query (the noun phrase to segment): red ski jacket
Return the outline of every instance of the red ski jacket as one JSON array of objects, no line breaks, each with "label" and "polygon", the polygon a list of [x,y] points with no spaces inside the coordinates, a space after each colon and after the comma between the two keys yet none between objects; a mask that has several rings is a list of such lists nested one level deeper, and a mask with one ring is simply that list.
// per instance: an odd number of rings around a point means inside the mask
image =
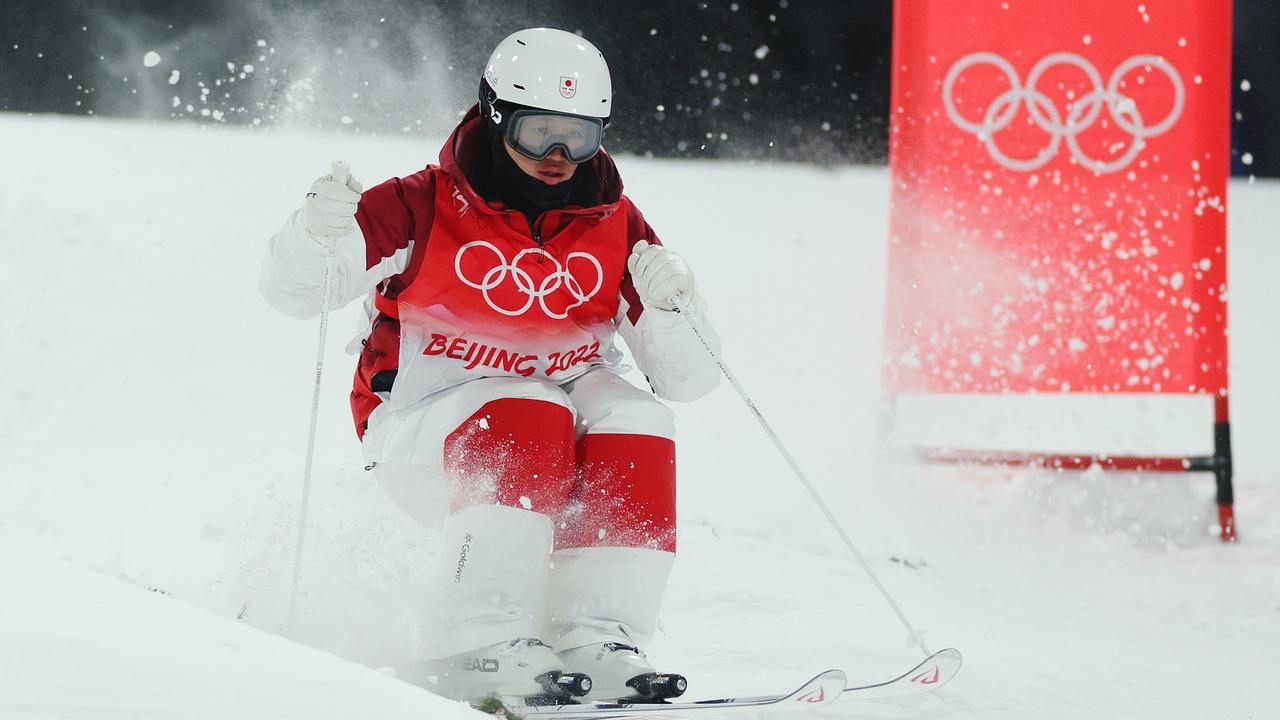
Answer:
[{"label": "red ski jacket", "polygon": [[[356,215],[358,239],[340,238],[333,293],[338,305],[365,294],[367,329],[362,335],[351,400],[357,432],[362,438],[372,413],[383,404],[398,410],[441,390],[479,377],[520,376],[562,384],[598,365],[618,366],[623,358],[614,336],[622,334],[638,364],[661,397],[692,400],[713,388],[719,379],[710,363],[689,361],[705,354],[673,313],[643,308],[625,266],[635,242],[660,243],[652,229],[625,195],[614,161],[603,151],[590,161],[599,205],[548,210],[531,223],[523,213],[480,198],[468,178],[475,177],[474,163],[488,160],[486,132],[476,107],[472,107],[441,150],[440,163],[403,178],[393,178],[363,192]],[[262,291],[277,308],[300,317],[317,314],[324,267],[316,263],[318,243],[309,238],[297,212],[271,242],[263,274]],[[694,319],[715,337],[699,310]]]}]

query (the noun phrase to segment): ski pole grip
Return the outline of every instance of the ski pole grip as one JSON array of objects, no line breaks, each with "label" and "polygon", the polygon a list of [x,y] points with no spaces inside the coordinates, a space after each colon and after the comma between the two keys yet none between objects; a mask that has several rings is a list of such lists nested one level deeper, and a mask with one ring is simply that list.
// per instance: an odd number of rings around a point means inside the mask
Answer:
[{"label": "ski pole grip", "polygon": [[350,170],[349,165],[346,161],[338,160],[334,160],[331,164],[331,174],[334,180],[345,186],[347,185],[350,178]]}]

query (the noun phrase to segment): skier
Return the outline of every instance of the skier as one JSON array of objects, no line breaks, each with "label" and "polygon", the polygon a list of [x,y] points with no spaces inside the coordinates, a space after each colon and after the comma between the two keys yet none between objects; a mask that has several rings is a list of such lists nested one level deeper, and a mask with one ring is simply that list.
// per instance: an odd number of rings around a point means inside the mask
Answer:
[{"label": "skier", "polygon": [[[341,171],[316,180],[302,206],[271,239],[262,274],[261,292],[276,309],[302,319],[320,314],[328,253],[334,252],[331,303],[337,307],[364,296],[365,320],[351,399],[357,434],[381,486],[423,523],[441,523],[442,547],[432,581],[436,596],[424,613],[424,681],[443,694],[466,699],[581,695],[590,684],[589,700],[650,699],[679,693],[680,687],[649,687],[658,676],[642,649],[651,636],[676,549],[673,413],[655,398],[691,402],[718,385],[718,371],[688,324],[717,347],[687,263],[664,246],[623,191],[617,168],[600,144],[611,115],[611,79],[604,57],[589,41],[565,31],[536,27],[511,34],[495,48],[480,79],[480,102],[468,111],[440,152],[440,163],[365,190]],[[623,337],[654,393],[624,381],[615,335]]]}]

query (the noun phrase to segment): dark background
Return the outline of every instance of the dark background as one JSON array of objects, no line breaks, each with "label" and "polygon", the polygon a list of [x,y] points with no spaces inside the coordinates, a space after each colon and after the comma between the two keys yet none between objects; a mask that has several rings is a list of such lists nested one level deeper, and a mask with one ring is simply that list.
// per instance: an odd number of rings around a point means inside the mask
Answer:
[{"label": "dark background", "polygon": [[[836,0],[577,2],[402,0],[390,2],[236,2],[3,0],[0,10],[0,111],[173,119],[195,122],[441,136],[475,97],[479,73],[492,47],[510,31],[543,24],[581,32],[601,48],[610,64],[618,99],[608,139],[612,150],[658,156],[760,158],[830,164],[885,161],[892,0]],[[1236,174],[1280,175],[1280,46],[1280,0],[1235,1],[1233,169]],[[161,57],[152,68],[143,63],[149,50]]]}]

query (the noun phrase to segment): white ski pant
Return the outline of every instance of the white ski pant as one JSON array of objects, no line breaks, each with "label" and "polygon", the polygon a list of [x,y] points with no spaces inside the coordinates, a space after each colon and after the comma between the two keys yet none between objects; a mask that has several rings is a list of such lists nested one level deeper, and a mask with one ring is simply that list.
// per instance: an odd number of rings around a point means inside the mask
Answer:
[{"label": "white ski pant", "polygon": [[424,624],[423,658],[442,658],[519,637],[538,637],[559,651],[611,639],[640,645],[652,635],[675,550],[675,468],[672,414],[665,404],[602,367],[562,386],[524,378],[482,378],[445,390],[397,412],[381,407],[372,415],[362,443],[382,487],[408,513],[428,526],[442,526],[442,544]]}]

